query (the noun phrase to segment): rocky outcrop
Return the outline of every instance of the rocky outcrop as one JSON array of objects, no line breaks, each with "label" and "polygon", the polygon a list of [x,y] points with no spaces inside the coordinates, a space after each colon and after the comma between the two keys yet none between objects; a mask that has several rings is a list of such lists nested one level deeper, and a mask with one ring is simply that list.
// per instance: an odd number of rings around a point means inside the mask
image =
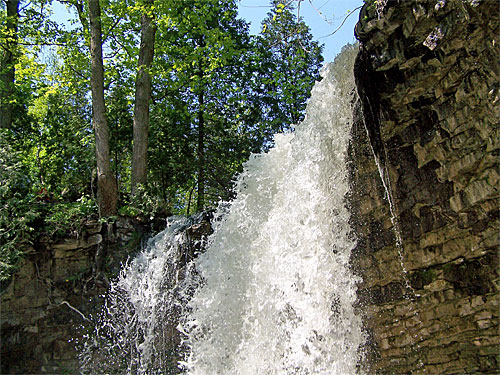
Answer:
[{"label": "rocky outcrop", "polygon": [[[0,357],[0,374],[79,374],[79,352],[82,348],[81,339],[96,322],[110,282],[119,272],[123,262],[132,257],[141,249],[145,238],[166,225],[166,220],[151,222],[119,216],[116,220],[109,222],[87,221],[78,233],[73,233],[62,239],[42,238],[26,253],[21,266],[7,286],[2,286],[1,297],[1,314],[0,318],[2,343]],[[212,231],[210,221],[214,212],[205,212],[190,217],[192,224],[184,228],[186,238],[179,263],[187,262],[199,253],[206,238]]]},{"label": "rocky outcrop", "polygon": [[498,253],[500,241],[499,100],[499,3],[495,0],[415,0],[411,1],[387,1],[383,11],[371,1],[367,1],[361,12],[355,32],[361,44],[355,71],[363,119],[354,124],[351,148],[352,224],[360,239],[353,255],[353,264],[363,278],[359,293],[360,303],[364,308],[368,342],[366,362],[370,373],[387,374],[452,374],[497,373],[500,363],[499,343],[499,278]]},{"label": "rocky outcrop", "polygon": [[84,332],[83,327],[90,315],[94,314],[102,302],[102,295],[106,290],[109,278],[118,272],[122,261],[139,249],[142,236],[149,228],[127,218],[119,218],[112,223],[86,222],[80,232],[69,235],[64,239],[42,238],[28,250],[20,268],[14,275],[9,284],[3,288],[1,296],[1,374],[10,374],[77,373],[78,365],[77,351],[75,347]]}]

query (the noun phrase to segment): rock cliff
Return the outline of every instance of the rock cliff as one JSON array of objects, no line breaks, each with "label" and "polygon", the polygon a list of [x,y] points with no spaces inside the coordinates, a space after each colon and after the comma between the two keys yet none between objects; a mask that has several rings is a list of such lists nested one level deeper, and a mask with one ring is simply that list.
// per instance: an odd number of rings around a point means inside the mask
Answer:
[{"label": "rock cliff", "polygon": [[[85,222],[78,233],[69,234],[64,238],[41,238],[27,251],[20,268],[7,285],[2,286],[0,323],[2,343],[0,357],[0,374],[78,374],[80,367],[78,356],[82,347],[82,336],[93,330],[111,280],[118,275],[123,262],[141,250],[145,238],[165,225],[165,219],[152,222],[141,221],[125,217],[119,217],[111,222],[104,223],[93,221]],[[184,229],[188,240],[181,250],[184,254],[183,261],[189,259],[202,249],[200,244],[211,232],[210,219],[211,211],[192,217],[192,224]]]},{"label": "rock cliff", "polygon": [[[356,28],[360,49],[355,71],[359,95],[358,120],[353,124],[350,151],[350,166],[352,225],[359,239],[351,261],[363,279],[359,292],[360,309],[364,312],[368,340],[364,366],[369,374],[452,374],[499,373],[499,266],[498,261],[500,224],[499,159],[500,152],[499,115],[499,5],[497,0],[367,0]],[[1,373],[72,373],[77,366],[75,343],[67,340],[82,336],[79,327],[100,303],[100,296],[105,291],[107,272],[116,271],[121,260],[139,247],[141,229],[128,220],[121,219],[112,225],[89,223],[78,236],[59,241],[43,240],[35,245],[11,283],[3,288],[1,298]]]},{"label": "rock cliff", "polygon": [[497,373],[500,362],[498,326],[499,306],[499,274],[498,259],[500,239],[499,210],[500,206],[499,161],[500,150],[499,117],[499,3],[495,0],[435,0],[389,1],[366,1],[355,31],[361,45],[355,69],[361,117],[353,126],[350,152],[352,193],[349,199],[353,212],[352,224],[360,239],[353,255],[353,264],[364,279],[358,296],[364,310],[368,340],[366,364],[369,373],[388,374],[426,373],[430,374]]},{"label": "rock cliff", "polygon": [[148,229],[144,226],[127,218],[120,218],[112,223],[87,222],[83,225],[80,232],[72,234],[63,239],[42,238],[27,251],[20,268],[1,292],[1,333],[2,341],[0,369],[1,374],[10,374],[77,373],[78,365],[77,347],[78,339],[85,333],[84,326],[90,316],[95,314],[102,302],[102,295],[107,290],[108,279],[118,272],[122,261],[139,249],[143,233]]}]

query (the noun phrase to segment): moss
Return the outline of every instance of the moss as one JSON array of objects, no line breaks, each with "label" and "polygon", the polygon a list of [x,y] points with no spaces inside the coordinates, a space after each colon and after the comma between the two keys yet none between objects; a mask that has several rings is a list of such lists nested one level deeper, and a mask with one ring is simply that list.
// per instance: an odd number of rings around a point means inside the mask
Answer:
[{"label": "moss", "polygon": [[421,275],[424,285],[430,284],[435,278],[436,277],[436,273],[435,270],[431,269],[427,269],[422,272]]},{"label": "moss", "polygon": [[135,252],[139,249],[144,236],[144,233],[140,232],[141,231],[134,230],[131,234],[131,238],[127,243],[128,252],[131,253]]},{"label": "moss", "polygon": [[414,289],[421,289],[426,285],[432,283],[435,279],[437,275],[436,269],[428,268],[426,269],[418,270],[411,274],[411,284]]}]

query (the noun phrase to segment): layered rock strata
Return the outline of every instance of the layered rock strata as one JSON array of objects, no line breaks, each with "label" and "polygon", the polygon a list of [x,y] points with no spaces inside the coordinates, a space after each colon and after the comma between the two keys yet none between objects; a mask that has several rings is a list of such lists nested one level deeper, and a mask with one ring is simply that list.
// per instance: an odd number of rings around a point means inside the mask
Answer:
[{"label": "layered rock strata", "polygon": [[[165,220],[150,222],[118,216],[114,221],[105,223],[93,221],[85,222],[78,233],[69,234],[63,238],[40,238],[26,253],[20,268],[7,285],[2,285],[0,308],[1,345],[0,360],[0,374],[76,374],[80,372],[79,355],[82,345],[82,336],[93,330],[103,306],[104,297],[113,278],[117,276],[124,262],[135,256],[151,233],[165,227]],[[187,240],[181,249],[182,257],[180,264],[189,260],[203,250],[202,245],[212,230],[210,224],[212,212],[205,212],[191,217],[192,224],[184,228]]]},{"label": "layered rock strata", "polygon": [[410,0],[404,1],[387,1],[383,9],[372,1],[366,1],[355,30],[360,46],[355,72],[362,112],[361,119],[354,124],[351,148],[351,172],[353,225],[360,238],[353,256],[353,264],[364,279],[359,292],[361,306],[365,310],[368,342],[366,363],[371,374],[453,374],[498,373],[500,361],[499,314],[500,170],[499,97],[499,3],[495,0]]},{"label": "layered rock strata", "polygon": [[78,373],[78,359],[77,344],[91,315],[95,315],[102,303],[102,296],[108,287],[108,280],[119,271],[121,262],[138,250],[145,227],[127,218],[119,218],[113,223],[86,222],[79,233],[68,234],[64,239],[42,238],[27,251],[20,268],[14,275],[12,279],[3,289],[1,295],[1,333],[2,341],[0,366],[2,374],[50,374]]}]

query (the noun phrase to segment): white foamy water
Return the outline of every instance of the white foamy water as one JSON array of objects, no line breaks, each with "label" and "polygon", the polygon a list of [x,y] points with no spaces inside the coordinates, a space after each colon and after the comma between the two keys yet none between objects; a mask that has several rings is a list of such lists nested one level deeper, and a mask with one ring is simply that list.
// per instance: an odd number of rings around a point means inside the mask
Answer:
[{"label": "white foamy water", "polygon": [[149,240],[147,246],[131,261],[124,265],[118,278],[112,282],[107,294],[105,304],[99,315],[93,318],[94,330],[85,336],[83,348],[80,354],[81,373],[87,375],[107,374],[112,375],[124,374],[131,375],[162,375],[178,373],[177,359],[178,342],[177,320],[179,310],[185,303],[181,298],[189,293],[189,285],[183,285],[184,276],[190,268],[185,266],[187,254],[191,252],[193,243],[186,232],[186,228],[202,220],[202,214],[190,218],[180,217],[169,218],[166,230]]},{"label": "white foamy water", "polygon": [[314,87],[305,119],[293,133],[277,136],[275,147],[266,154],[254,156],[248,162],[238,181],[237,196],[229,211],[218,224],[207,251],[196,260],[195,266],[205,281],[189,302],[180,328],[186,335],[184,343],[188,349],[183,365],[190,375],[218,375],[355,374],[363,338],[360,319],[352,308],[356,297],[356,279],[349,269],[349,257],[354,244],[350,237],[349,214],[344,205],[344,198],[348,189],[345,160],[349,131],[352,121],[351,92],[354,87],[351,62],[338,61],[341,67],[327,66],[323,73],[324,79]]},{"label": "white foamy water", "polygon": [[187,219],[177,219],[162,233],[155,237],[141,254],[126,266],[112,285],[103,314],[97,319],[95,331],[89,335],[82,356],[82,374],[174,374],[181,370],[191,375],[356,375],[363,338],[360,317],[355,313],[356,285],[358,281],[349,268],[349,258],[354,245],[344,201],[348,188],[345,158],[352,118],[353,66],[355,51],[351,48],[323,70],[323,80],[314,87],[304,122],[297,126],[295,132],[277,136],[275,147],[266,154],[252,156],[237,182],[237,198],[216,213],[213,224],[215,231],[205,252],[185,266],[181,260],[189,243],[183,229],[192,222]]}]

